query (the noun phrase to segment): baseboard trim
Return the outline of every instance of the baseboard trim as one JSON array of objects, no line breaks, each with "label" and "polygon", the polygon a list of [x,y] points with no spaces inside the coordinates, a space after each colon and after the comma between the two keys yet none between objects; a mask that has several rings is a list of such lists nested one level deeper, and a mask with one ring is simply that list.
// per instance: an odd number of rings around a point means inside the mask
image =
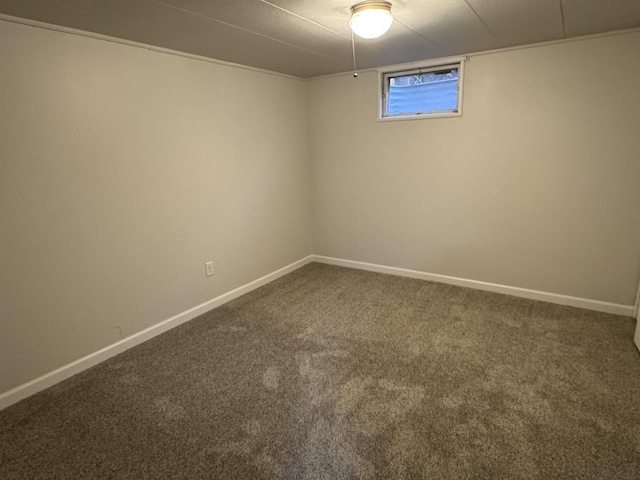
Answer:
[{"label": "baseboard trim", "polygon": [[601,301],[563,295],[479,281],[406,269],[382,265],[323,256],[317,255],[311,255],[314,262],[346,267],[419,279],[477,289],[556,304],[581,308],[601,312],[631,317],[634,316],[635,306],[610,303]]},{"label": "baseboard trim", "polygon": [[195,318],[200,315],[277,279],[313,261],[314,256],[310,255],[262,277],[216,297],[208,301],[187,310],[115,343],[16,387],[0,395],[0,410],[16,403],[21,400],[41,391],[129,349]]},{"label": "baseboard trim", "polygon": [[323,256],[319,255],[309,255],[282,268],[176,315],[104,348],[54,370],[10,390],[0,395],[0,410],[100,363],[112,357],[195,318],[208,311],[254,290],[310,263],[315,262],[407,277],[466,287],[541,301],[630,317],[637,316],[637,306],[617,304],[491,283],[382,265]]},{"label": "baseboard trim", "polygon": [[639,281],[638,289],[636,297],[635,308],[634,317],[636,320],[640,320],[640,283]]}]

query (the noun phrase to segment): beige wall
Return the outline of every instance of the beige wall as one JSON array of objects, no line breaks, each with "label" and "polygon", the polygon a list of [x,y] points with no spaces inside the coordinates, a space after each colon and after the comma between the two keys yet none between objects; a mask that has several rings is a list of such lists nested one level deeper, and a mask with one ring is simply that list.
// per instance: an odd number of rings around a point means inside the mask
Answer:
[{"label": "beige wall", "polygon": [[[0,21],[0,252],[0,393],[117,341],[120,332],[125,337],[311,254],[306,121],[306,86],[299,80],[234,68],[128,46]],[[215,277],[205,278],[204,261],[214,260]]]},{"label": "beige wall", "polygon": [[640,191],[637,187],[640,179],[640,70],[640,33],[633,33],[475,56],[466,63],[463,117],[412,121],[376,122],[378,77],[375,73],[319,79],[309,82],[309,128],[312,169],[312,207],[314,254],[324,255],[628,305],[634,304],[640,266]]}]

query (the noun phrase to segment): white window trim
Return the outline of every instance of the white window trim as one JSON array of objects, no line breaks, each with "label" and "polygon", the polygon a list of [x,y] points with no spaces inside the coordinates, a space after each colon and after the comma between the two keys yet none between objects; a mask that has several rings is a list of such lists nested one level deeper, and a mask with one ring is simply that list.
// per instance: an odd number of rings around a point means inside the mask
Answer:
[{"label": "white window trim", "polygon": [[[377,69],[378,75],[378,95],[379,105],[377,121],[383,122],[392,121],[402,121],[454,117],[458,117],[462,116],[464,71],[464,66],[467,56],[461,57],[449,57],[420,62],[415,62],[404,64],[390,66]],[[402,115],[384,116],[385,110],[385,97],[386,93],[385,76],[393,73],[402,74],[414,71],[436,69],[440,67],[444,68],[459,65],[458,76],[457,110],[455,111]]]}]

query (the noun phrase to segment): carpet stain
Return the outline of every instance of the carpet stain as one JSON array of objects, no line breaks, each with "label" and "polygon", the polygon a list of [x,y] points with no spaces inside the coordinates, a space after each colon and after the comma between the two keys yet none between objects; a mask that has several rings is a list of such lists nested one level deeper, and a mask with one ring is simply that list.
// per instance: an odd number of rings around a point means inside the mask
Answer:
[{"label": "carpet stain", "polygon": [[417,442],[415,433],[410,427],[402,430],[397,431],[393,436],[387,452],[387,458],[396,479],[401,480],[414,478],[411,471],[416,459],[417,454],[416,449]]},{"label": "carpet stain", "polygon": [[349,415],[356,410],[361,399],[365,393],[367,386],[373,382],[373,379],[357,378],[353,378],[339,388],[335,408],[338,415]]},{"label": "carpet stain", "polygon": [[371,478],[375,471],[373,465],[359,454],[356,449],[356,445],[351,439],[347,425],[328,418],[319,418],[312,426],[308,434],[306,443],[304,447],[304,460],[306,467],[303,478],[307,480],[322,478],[332,479],[341,478]]},{"label": "carpet stain", "polygon": [[140,380],[139,376],[131,373],[127,373],[125,374],[120,376],[119,379],[120,382],[126,385],[133,385],[139,382]]},{"label": "carpet stain", "polygon": [[227,455],[233,455],[255,460],[256,453],[261,437],[264,433],[264,429],[260,420],[254,418],[244,422],[240,431],[231,438],[216,447],[215,450],[218,454]]},{"label": "carpet stain", "polygon": [[487,429],[483,423],[479,419],[474,417],[470,419],[465,423],[460,424],[455,427],[452,432],[454,435],[462,437],[467,441],[471,440],[475,443],[483,443],[479,441],[484,437],[487,436]]},{"label": "carpet stain", "polygon": [[212,329],[215,331],[221,333],[231,333],[244,332],[248,329],[247,328],[243,326],[233,325],[222,325]]},{"label": "carpet stain", "polygon": [[591,417],[593,421],[597,424],[600,429],[608,433],[614,433],[616,429],[613,423],[594,415],[591,416]]},{"label": "carpet stain", "polygon": [[443,331],[445,332],[438,332],[432,336],[431,341],[434,351],[439,354],[465,354],[466,351],[470,350],[476,345],[477,341],[469,337],[460,336],[459,334],[453,335],[449,332]]},{"label": "carpet stain", "polygon": [[341,350],[330,350],[313,353],[303,351],[296,354],[295,358],[298,366],[298,372],[304,383],[306,390],[305,398],[310,405],[315,406],[321,405],[334,400],[335,379],[332,375],[333,370],[332,363],[348,357],[348,352]]},{"label": "carpet stain", "polygon": [[274,459],[270,452],[269,448],[265,447],[262,451],[254,455],[253,464],[257,467],[264,472],[267,478],[281,478],[283,469],[281,465]]},{"label": "carpet stain", "polygon": [[223,447],[216,450],[220,453],[230,455],[247,456],[251,455],[252,451],[251,446],[248,440],[244,439],[232,441],[228,443]]},{"label": "carpet stain", "polygon": [[184,408],[176,402],[172,401],[169,397],[164,396],[154,399],[154,404],[156,408],[163,418],[169,420],[178,420],[182,419],[186,417],[186,413]]},{"label": "carpet stain", "polygon": [[399,385],[387,379],[360,378],[351,380],[339,389],[335,410],[338,415],[351,416],[354,428],[360,433],[370,437],[378,435],[386,429],[397,423],[402,416],[407,414],[419,405],[424,397],[424,387],[420,386],[414,387]]},{"label": "carpet stain", "polygon": [[271,390],[277,390],[279,386],[280,376],[280,370],[276,367],[269,367],[266,371],[263,376],[263,385],[267,388]]},{"label": "carpet stain", "polygon": [[464,306],[460,305],[452,305],[449,309],[449,316],[450,316],[452,320],[459,320],[463,318],[467,312],[467,310]]},{"label": "carpet stain", "polygon": [[460,407],[464,403],[464,399],[459,396],[453,395],[447,395],[440,400],[441,404],[447,408],[452,409],[456,409]]}]

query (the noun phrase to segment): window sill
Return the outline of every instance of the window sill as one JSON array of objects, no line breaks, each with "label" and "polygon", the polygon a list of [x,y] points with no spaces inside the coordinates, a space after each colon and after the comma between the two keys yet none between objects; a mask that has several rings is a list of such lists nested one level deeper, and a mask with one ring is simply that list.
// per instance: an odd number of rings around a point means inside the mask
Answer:
[{"label": "window sill", "polygon": [[379,122],[400,121],[415,120],[419,120],[441,118],[461,117],[462,115],[461,110],[456,112],[439,113],[429,114],[410,115],[394,116],[386,116],[384,117],[378,116],[377,121]]}]

